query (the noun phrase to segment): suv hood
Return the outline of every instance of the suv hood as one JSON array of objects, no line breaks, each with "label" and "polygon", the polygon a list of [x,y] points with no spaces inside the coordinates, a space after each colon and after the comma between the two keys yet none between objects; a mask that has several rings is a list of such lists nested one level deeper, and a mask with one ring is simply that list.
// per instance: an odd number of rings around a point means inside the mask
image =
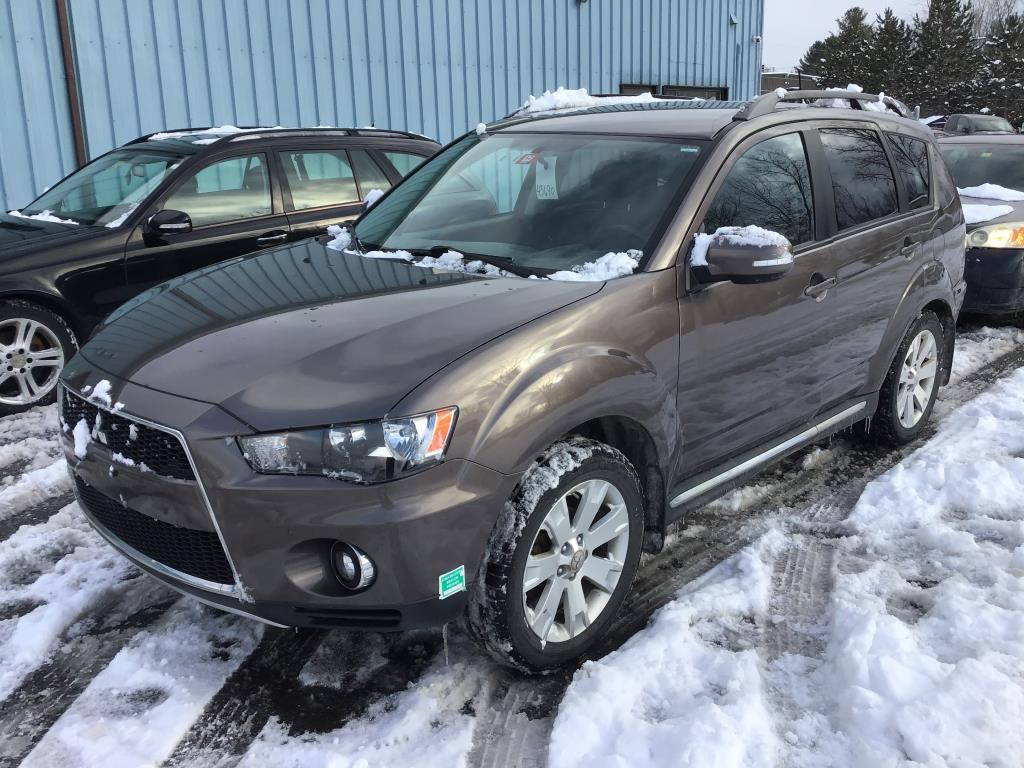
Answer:
[{"label": "suv hood", "polygon": [[63,241],[73,240],[95,235],[97,230],[93,226],[64,224],[14,216],[7,213],[0,213],[0,258],[38,247],[51,247]]},{"label": "suv hood", "polygon": [[[458,273],[438,272],[391,260],[369,259],[328,249],[314,240],[226,262],[176,279],[145,292],[116,311],[80,352],[97,369],[148,388],[218,405],[259,432],[380,418],[426,378],[471,350],[524,323],[599,291],[603,283],[541,281],[512,278],[487,279]],[[160,414],[137,414],[159,422]]]},{"label": "suv hood", "polygon": [[967,231],[970,232],[976,229],[1002,223],[1024,221],[1024,201],[1007,201],[996,199],[971,197],[962,195],[961,200],[964,205],[986,206],[990,207],[1001,206],[1012,208],[1012,211],[993,219],[967,225]]}]

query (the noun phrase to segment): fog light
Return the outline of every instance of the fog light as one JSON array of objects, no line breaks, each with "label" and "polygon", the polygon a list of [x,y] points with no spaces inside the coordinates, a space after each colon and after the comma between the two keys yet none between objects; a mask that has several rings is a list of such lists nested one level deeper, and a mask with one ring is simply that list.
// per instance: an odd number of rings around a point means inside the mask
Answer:
[{"label": "fog light", "polygon": [[371,585],[376,577],[374,562],[365,553],[351,544],[340,542],[334,545],[332,556],[337,577],[344,587],[351,590],[361,590]]}]

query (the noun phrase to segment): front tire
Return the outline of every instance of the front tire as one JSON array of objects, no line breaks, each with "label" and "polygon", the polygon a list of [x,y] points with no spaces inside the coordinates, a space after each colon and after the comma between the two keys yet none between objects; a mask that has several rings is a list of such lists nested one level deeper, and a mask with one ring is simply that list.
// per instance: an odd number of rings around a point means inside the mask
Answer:
[{"label": "front tire", "polygon": [[0,303],[0,415],[19,413],[36,406],[45,405],[55,401],[57,382],[64,365],[77,350],[77,344],[73,333],[61,317],[48,309],[27,301],[11,300]]},{"label": "front tire", "polygon": [[893,445],[907,444],[917,438],[929,420],[937,395],[943,369],[947,362],[943,360],[945,347],[943,326],[934,312],[926,311],[920,315],[907,332],[897,351],[880,393],[878,409],[871,421],[870,434],[879,441]]},{"label": "front tire", "polygon": [[555,445],[525,474],[493,530],[468,609],[469,631],[480,646],[499,662],[526,671],[544,671],[576,660],[605,634],[630,588],[640,559],[644,522],[643,498],[637,473],[626,457],[612,447],[589,439],[573,438]]}]

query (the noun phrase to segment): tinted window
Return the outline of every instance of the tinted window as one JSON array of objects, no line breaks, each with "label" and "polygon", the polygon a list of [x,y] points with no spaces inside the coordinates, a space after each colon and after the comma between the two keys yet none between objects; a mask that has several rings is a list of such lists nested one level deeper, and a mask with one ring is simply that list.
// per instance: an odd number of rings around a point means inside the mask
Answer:
[{"label": "tinted window", "polygon": [[394,151],[385,151],[384,154],[388,160],[402,176],[408,175],[413,170],[421,164],[426,158],[420,155],[410,153]]},{"label": "tinted window", "polygon": [[814,239],[814,219],[813,198],[807,159],[802,137],[795,133],[768,139],[747,150],[729,172],[724,184],[715,197],[704,221],[704,232],[712,233],[720,227],[755,225],[784,235],[794,245]]},{"label": "tinted window", "polygon": [[915,208],[928,206],[930,177],[927,145],[924,141],[894,134],[887,134],[894,159],[905,189],[910,207]]},{"label": "tinted window", "polygon": [[991,183],[1024,192],[1024,145],[1005,143],[951,143],[944,140],[939,146],[942,155],[958,186],[962,188],[977,186],[987,183]]},{"label": "tinted window", "polygon": [[391,186],[391,182],[377,164],[365,151],[354,150],[350,152],[355,169],[362,196],[364,199],[370,191],[374,189],[386,192]]},{"label": "tinted window", "polygon": [[164,208],[183,211],[191,217],[194,226],[202,226],[266,215],[272,212],[269,179],[264,155],[253,155],[223,160],[207,166],[185,180],[164,203]]},{"label": "tinted window", "polygon": [[312,151],[295,151],[283,153],[282,159],[294,209],[299,210],[346,203],[357,202],[360,198],[353,169],[345,151],[316,150]]},{"label": "tinted window", "polygon": [[831,172],[838,226],[841,231],[888,215],[898,210],[898,201],[893,173],[877,134],[873,131],[865,129],[822,129],[820,133],[826,158]]}]

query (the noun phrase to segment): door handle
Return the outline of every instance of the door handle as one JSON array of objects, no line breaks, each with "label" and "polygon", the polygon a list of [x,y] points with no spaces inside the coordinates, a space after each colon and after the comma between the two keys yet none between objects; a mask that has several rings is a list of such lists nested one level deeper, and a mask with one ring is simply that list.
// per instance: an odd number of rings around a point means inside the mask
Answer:
[{"label": "door handle", "polygon": [[819,274],[815,274],[812,278],[812,282],[804,290],[804,295],[813,298],[819,302],[823,300],[828,290],[834,287],[838,282],[836,277],[825,278]]},{"label": "door handle", "polygon": [[901,255],[908,259],[913,257],[917,251],[919,243],[916,242],[909,236],[905,238],[903,246],[900,251]]},{"label": "door handle", "polygon": [[285,242],[288,236],[288,232],[278,231],[271,231],[257,237],[256,242],[257,246],[261,247],[265,247],[276,244]]}]

